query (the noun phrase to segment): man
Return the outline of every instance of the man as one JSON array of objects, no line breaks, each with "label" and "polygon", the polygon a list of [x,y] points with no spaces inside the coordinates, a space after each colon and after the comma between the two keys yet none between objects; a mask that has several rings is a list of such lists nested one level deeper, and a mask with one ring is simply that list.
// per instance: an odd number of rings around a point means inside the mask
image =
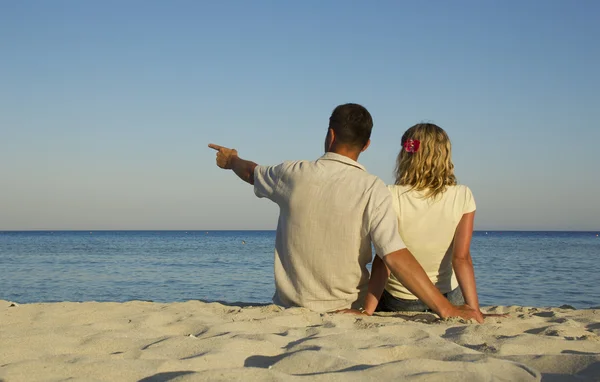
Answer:
[{"label": "man", "polygon": [[450,304],[430,281],[423,269],[406,248],[398,232],[397,217],[392,205],[391,195],[382,180],[367,172],[357,161],[360,153],[368,149],[373,122],[370,113],[361,105],[347,104],[336,107],[331,116],[325,142],[325,154],[316,161],[301,161],[285,162],[276,166],[260,166],[253,162],[241,159],[236,150],[212,144],[208,147],[217,150],[216,160],[219,167],[232,170],[243,180],[253,185],[257,197],[266,197],[278,204],[280,209],[275,248],[275,277],[276,291],[273,302],[284,307],[301,306],[320,312],[360,309],[367,293],[369,276],[366,266],[372,261],[371,243],[392,273],[412,292],[442,318],[454,316],[483,320],[479,313],[466,306],[457,307]]}]

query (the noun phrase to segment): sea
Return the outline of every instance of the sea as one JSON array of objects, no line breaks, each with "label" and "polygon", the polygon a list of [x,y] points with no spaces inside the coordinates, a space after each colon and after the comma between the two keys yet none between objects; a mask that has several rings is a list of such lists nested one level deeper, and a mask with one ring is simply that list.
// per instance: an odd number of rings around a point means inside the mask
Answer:
[{"label": "sea", "polygon": [[[273,267],[275,231],[28,231],[20,232],[0,231],[0,299],[21,303],[70,301],[124,301],[137,300],[163,302],[195,300],[250,304],[270,303],[274,292]],[[580,309],[600,306],[600,238],[597,232],[540,232],[476,231],[473,236],[471,248],[481,306],[512,305],[551,307],[567,305]]]}]

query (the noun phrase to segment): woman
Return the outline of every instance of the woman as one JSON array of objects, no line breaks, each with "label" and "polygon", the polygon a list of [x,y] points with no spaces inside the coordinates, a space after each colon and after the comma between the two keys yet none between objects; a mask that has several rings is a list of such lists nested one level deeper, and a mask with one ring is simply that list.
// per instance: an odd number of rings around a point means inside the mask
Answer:
[{"label": "woman", "polygon": [[[405,132],[401,141],[402,147],[397,159],[395,185],[388,186],[393,196],[393,202],[399,221],[399,232],[407,247],[423,267],[433,284],[455,305],[467,304],[476,311],[480,310],[470,249],[476,205],[471,190],[466,186],[458,185],[454,173],[454,166],[451,159],[451,144],[447,133],[435,124],[421,123],[412,127]],[[428,307],[407,289],[389,272],[381,259],[375,255],[369,287],[369,292],[364,307],[365,313],[371,314],[375,311],[427,311]]]}]

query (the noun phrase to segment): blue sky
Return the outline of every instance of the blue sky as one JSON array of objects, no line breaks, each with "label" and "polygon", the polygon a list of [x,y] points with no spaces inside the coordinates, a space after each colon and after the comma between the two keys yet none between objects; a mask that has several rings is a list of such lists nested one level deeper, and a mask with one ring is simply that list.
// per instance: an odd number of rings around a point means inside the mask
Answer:
[{"label": "blue sky", "polygon": [[284,160],[314,159],[321,155],[329,115],[336,105],[353,101],[369,108],[375,120],[371,147],[359,158],[368,170],[390,183],[402,132],[419,121],[433,121],[448,131],[453,143],[453,155],[459,182],[471,186],[478,205],[475,229],[600,230],[600,131],[600,44],[599,3],[595,1],[384,1],[370,2],[348,1],[57,1],[0,1],[0,230],[45,229],[275,229],[278,211],[274,204],[254,196],[252,188],[214,165],[214,152],[205,146],[210,142],[237,148],[242,157],[264,164],[276,164]]}]

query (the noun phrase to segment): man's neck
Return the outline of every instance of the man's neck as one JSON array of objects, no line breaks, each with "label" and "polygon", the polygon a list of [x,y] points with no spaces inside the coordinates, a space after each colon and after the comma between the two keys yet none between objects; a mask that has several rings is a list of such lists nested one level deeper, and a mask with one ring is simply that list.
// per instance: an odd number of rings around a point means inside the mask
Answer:
[{"label": "man's neck", "polygon": [[357,162],[360,154],[360,151],[358,151],[354,149],[349,149],[349,148],[345,146],[342,146],[338,147],[333,147],[327,152],[330,152],[338,154],[349,158]]}]

